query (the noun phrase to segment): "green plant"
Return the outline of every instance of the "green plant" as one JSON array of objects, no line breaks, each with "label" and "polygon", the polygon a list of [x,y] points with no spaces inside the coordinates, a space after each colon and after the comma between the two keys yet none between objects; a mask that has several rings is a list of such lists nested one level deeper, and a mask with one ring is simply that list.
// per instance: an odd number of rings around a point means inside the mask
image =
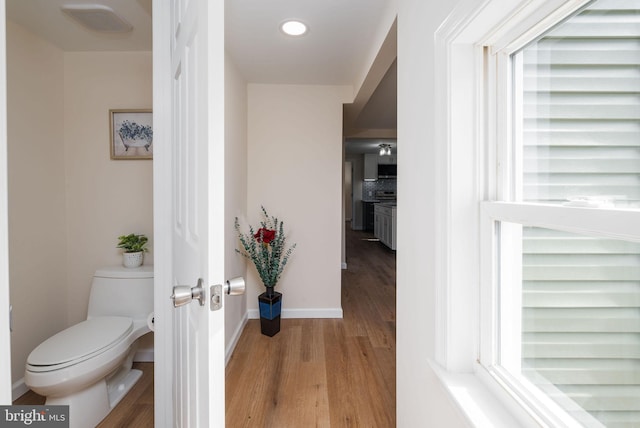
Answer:
[{"label": "green plant", "polygon": [[293,244],[289,249],[285,250],[285,246],[286,240],[283,228],[283,222],[274,217],[270,217],[264,207],[261,207],[265,220],[260,223],[260,227],[257,232],[249,225],[249,234],[241,234],[238,218],[235,218],[235,228],[245,252],[236,249],[237,252],[253,262],[260,277],[264,285],[269,288],[275,287],[276,284],[281,275],[296,244]]},{"label": "green plant", "polygon": [[141,252],[139,251],[147,252],[148,250],[146,246],[148,239],[144,234],[130,234],[128,235],[123,235],[118,237],[119,241],[117,248],[125,249],[123,250],[126,253]]}]

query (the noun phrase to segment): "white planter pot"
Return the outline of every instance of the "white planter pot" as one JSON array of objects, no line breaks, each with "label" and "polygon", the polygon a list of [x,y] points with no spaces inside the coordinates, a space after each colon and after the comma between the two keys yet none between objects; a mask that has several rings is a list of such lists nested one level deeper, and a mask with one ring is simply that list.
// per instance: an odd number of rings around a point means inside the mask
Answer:
[{"label": "white planter pot", "polygon": [[141,252],[127,253],[123,253],[123,265],[128,268],[135,268],[141,266],[143,262],[144,256],[144,252],[140,251]]}]

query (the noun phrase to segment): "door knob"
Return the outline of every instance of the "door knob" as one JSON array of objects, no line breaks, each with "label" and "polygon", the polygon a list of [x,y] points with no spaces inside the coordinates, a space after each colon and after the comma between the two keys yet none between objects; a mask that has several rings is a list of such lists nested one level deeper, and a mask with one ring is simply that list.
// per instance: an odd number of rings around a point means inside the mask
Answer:
[{"label": "door knob", "polygon": [[246,286],[244,278],[240,277],[237,277],[226,281],[224,286],[220,285],[214,285],[210,287],[210,294],[211,298],[210,305],[210,311],[216,311],[222,308],[223,299],[222,297],[222,293],[229,295],[240,295],[244,294]]},{"label": "door knob", "polygon": [[246,286],[245,281],[243,277],[237,277],[226,281],[224,288],[225,293],[228,295],[241,295],[245,293]]},{"label": "door knob", "polygon": [[173,287],[173,293],[171,296],[175,307],[179,307],[184,305],[194,300],[199,300],[200,306],[204,306],[205,302],[205,294],[203,285],[202,287],[203,280],[199,278],[196,287],[184,286],[179,285]]}]

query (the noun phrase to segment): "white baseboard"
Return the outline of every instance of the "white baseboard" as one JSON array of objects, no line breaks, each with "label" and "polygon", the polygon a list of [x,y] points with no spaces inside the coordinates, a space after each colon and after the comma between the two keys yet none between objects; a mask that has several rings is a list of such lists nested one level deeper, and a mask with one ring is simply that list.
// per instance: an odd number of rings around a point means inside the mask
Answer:
[{"label": "white baseboard", "polygon": [[14,401],[29,391],[29,389],[26,385],[24,381],[24,377],[12,384],[12,401]]},{"label": "white baseboard", "polygon": [[225,353],[225,366],[227,365],[240,338],[246,324],[248,320],[248,314],[246,312],[238,326],[234,332],[232,337],[229,343],[226,348]]},{"label": "white baseboard", "polygon": [[[303,319],[326,318],[336,318],[340,319],[343,318],[343,313],[342,308],[319,308],[317,309],[283,309],[281,316],[284,319],[288,318],[291,319]],[[259,319],[259,309],[248,309],[248,319]]]}]

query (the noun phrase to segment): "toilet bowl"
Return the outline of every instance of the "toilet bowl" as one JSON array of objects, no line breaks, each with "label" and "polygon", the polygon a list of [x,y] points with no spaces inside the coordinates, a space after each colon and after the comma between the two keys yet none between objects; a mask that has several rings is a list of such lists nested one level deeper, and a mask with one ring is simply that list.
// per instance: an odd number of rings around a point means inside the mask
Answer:
[{"label": "toilet bowl", "polygon": [[150,331],[146,319],[153,309],[153,270],[149,265],[134,269],[119,267],[107,268],[96,271],[92,282],[87,319],[58,333],[46,340],[33,350],[27,359],[25,378],[26,385],[35,392],[46,397],[46,405],[69,405],[69,417],[70,427],[86,428],[96,426],[126,394],[141,376],[141,371],[131,369],[134,355],[137,349],[137,339]]}]

